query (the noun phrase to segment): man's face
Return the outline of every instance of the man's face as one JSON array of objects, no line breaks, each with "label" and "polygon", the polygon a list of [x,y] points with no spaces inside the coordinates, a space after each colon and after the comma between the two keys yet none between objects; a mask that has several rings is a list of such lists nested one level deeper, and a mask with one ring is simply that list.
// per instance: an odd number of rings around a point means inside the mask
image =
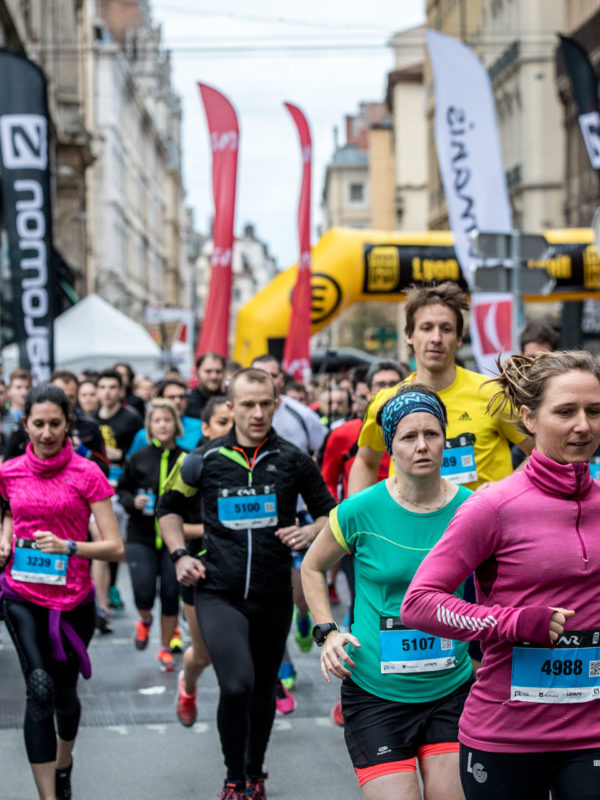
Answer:
[{"label": "man's face", "polygon": [[348,415],[348,398],[346,392],[338,389],[332,389],[332,390],[324,392],[321,398],[320,405],[321,411],[328,417],[330,421],[341,419]]},{"label": "man's face", "polygon": [[19,409],[22,411],[24,407],[25,398],[31,386],[30,382],[25,379],[17,378],[9,385],[7,392],[7,396],[13,408]]},{"label": "man's face", "polygon": [[0,409],[4,408],[6,403],[7,397],[7,388],[4,384],[0,383]]},{"label": "man's face", "polygon": [[283,392],[285,377],[283,372],[276,361],[268,361],[266,362],[257,362],[252,364],[252,367],[268,373],[272,377],[278,394]]},{"label": "man's face", "polygon": [[180,417],[184,416],[187,405],[187,393],[184,387],[174,384],[169,384],[163,389],[162,397],[172,401]]},{"label": "man's face", "polygon": [[353,394],[352,412],[358,417],[363,417],[367,407],[370,397],[370,392],[367,383],[360,381],[357,384]]},{"label": "man's face", "polygon": [[385,369],[379,371],[374,374],[371,383],[371,393],[374,395],[385,388],[391,388],[397,385],[402,379],[399,373],[393,369]]},{"label": "man's face", "polygon": [[116,378],[105,378],[100,379],[97,384],[97,393],[99,401],[101,405],[111,407],[116,405],[120,402],[122,393],[122,388]]},{"label": "man's face", "polygon": [[77,401],[78,385],[75,381],[65,381],[61,379],[55,379],[52,383],[63,391],[66,395],[72,409],[75,407]]},{"label": "man's face", "polygon": [[553,352],[553,349],[549,343],[543,342],[528,342],[523,349],[523,355],[530,356],[534,356],[539,353],[546,352]]},{"label": "man's face", "polygon": [[208,394],[215,394],[220,393],[223,376],[224,368],[222,363],[218,358],[206,357],[198,369],[198,377],[200,390]]},{"label": "man's face", "polygon": [[276,402],[271,382],[262,383],[247,380],[243,375],[234,384],[234,395],[230,405],[232,409],[237,438],[240,444],[248,446],[257,445],[263,441],[271,427],[273,415],[276,407]]},{"label": "man's face", "polygon": [[417,364],[417,370],[425,369],[431,372],[444,372],[454,364],[456,353],[462,342],[457,333],[457,321],[454,311],[444,304],[432,304],[419,308],[415,315],[415,323],[414,330],[411,336],[407,337],[407,342],[413,347]]}]

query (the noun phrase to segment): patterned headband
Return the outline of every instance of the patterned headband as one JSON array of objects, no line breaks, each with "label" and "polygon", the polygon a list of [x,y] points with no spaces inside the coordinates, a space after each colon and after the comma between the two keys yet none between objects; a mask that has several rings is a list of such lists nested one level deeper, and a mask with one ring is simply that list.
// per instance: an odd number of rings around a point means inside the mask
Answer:
[{"label": "patterned headband", "polygon": [[401,419],[410,414],[418,412],[430,413],[438,419],[445,434],[446,418],[444,408],[437,398],[429,394],[416,390],[404,392],[395,396],[386,402],[382,409],[381,416],[381,425],[386,449],[391,456],[392,450],[392,443],[396,429]]}]

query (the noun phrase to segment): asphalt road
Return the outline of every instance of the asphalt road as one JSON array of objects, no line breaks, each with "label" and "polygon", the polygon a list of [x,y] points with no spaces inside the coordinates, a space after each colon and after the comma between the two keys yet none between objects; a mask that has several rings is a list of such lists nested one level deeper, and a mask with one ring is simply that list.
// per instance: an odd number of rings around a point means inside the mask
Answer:
[{"label": "asphalt road", "polygon": [[[115,631],[112,635],[95,636],[89,649],[94,673],[90,681],[79,681],[83,711],[75,752],[73,779],[73,800],[123,799],[128,800],[192,800],[214,800],[223,784],[224,769],[215,722],[218,691],[213,669],[208,669],[201,678],[198,697],[198,722],[190,730],[180,725],[175,716],[174,705],[177,673],[161,673],[155,657],[158,650],[158,626],[155,622],[149,647],[142,653],[135,651],[132,638],[135,615],[125,567],[121,566],[119,580],[126,605],[125,613],[113,619]],[[267,756],[269,800],[298,800],[317,794],[330,800],[358,800],[361,795],[344,743],[342,729],[334,725],[329,715],[337,696],[337,686],[326,684],[320,673],[317,648],[306,654],[300,653],[290,635],[290,649],[299,675],[294,693],[298,705],[294,713],[276,718]],[[15,651],[3,625],[0,631],[0,800],[34,800],[37,796],[26,758],[21,730],[25,690]]]}]

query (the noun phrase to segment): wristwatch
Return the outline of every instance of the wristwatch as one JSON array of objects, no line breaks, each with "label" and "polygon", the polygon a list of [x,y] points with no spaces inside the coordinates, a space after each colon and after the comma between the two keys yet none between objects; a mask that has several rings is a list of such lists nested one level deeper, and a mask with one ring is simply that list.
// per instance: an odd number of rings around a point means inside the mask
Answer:
[{"label": "wristwatch", "polygon": [[175,564],[180,557],[190,555],[185,548],[179,548],[169,553],[170,558],[174,564]]},{"label": "wristwatch", "polygon": [[76,554],[77,550],[77,543],[71,539],[67,540],[67,554],[68,556],[72,556]]},{"label": "wristwatch", "polygon": [[314,626],[312,631],[313,639],[317,646],[321,647],[329,634],[333,631],[339,631],[337,624],[334,622],[328,622],[330,623],[318,624]]}]

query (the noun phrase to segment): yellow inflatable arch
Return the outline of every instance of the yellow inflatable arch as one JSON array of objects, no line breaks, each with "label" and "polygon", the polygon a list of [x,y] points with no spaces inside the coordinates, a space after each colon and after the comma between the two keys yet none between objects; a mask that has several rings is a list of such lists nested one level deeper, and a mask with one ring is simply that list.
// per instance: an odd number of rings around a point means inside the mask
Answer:
[{"label": "yellow inflatable arch", "polygon": [[[398,302],[404,299],[403,292],[410,284],[435,280],[453,280],[468,288],[454,252],[452,234],[444,231],[410,232],[333,228],[322,237],[312,250],[312,291],[311,334],[316,333],[325,327],[343,310],[360,301]],[[256,356],[269,352],[281,352],[281,345],[287,334],[291,312],[291,296],[296,280],[297,264],[278,275],[260,292],[238,312],[235,344],[233,358],[247,366]],[[562,229],[545,231],[546,238],[553,247],[552,257],[544,261],[528,262],[528,268],[546,268],[557,281],[552,295],[524,297],[527,302],[565,300],[600,299],[600,259],[593,244],[592,229]]]}]

